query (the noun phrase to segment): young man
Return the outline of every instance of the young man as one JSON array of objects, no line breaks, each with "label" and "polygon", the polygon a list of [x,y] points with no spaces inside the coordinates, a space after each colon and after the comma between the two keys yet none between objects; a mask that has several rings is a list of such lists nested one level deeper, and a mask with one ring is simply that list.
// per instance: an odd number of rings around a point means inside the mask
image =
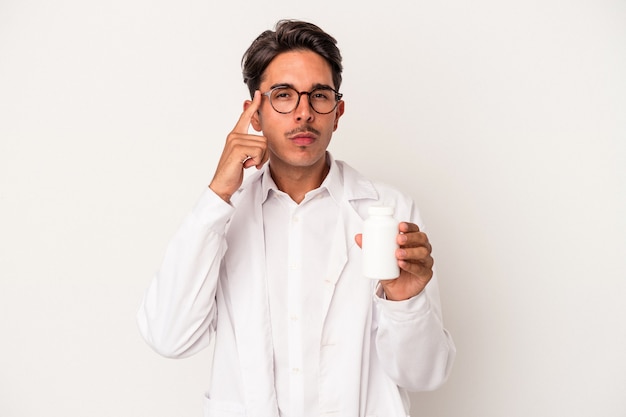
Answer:
[{"label": "young man", "polygon": [[[244,112],[228,137],[213,179],[168,246],[162,266],[147,291],[138,314],[139,327],[145,339],[160,355],[185,358],[215,342],[211,383],[205,399],[205,416],[256,416],[263,417],[354,416],[407,417],[409,410],[408,392],[435,389],[447,379],[456,352],[451,338],[443,327],[438,290],[428,238],[420,229],[421,220],[412,200],[392,188],[367,180],[343,162],[334,160],[326,150],[345,108],[340,90],[342,63],[335,39],[310,22],[280,21],[274,31],[265,31],[252,44],[243,58],[243,74],[253,99],[244,102]],[[401,272],[399,278],[377,282],[362,276],[361,233],[369,206],[382,204],[393,205],[399,222],[396,255]],[[253,167],[258,170],[244,181],[244,170]],[[262,135],[248,134],[249,125]]]}]

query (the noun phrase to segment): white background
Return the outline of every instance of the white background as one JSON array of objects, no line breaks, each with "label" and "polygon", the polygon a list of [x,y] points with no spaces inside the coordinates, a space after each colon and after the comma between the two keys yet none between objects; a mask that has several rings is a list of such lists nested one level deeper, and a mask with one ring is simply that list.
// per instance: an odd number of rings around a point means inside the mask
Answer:
[{"label": "white background", "polygon": [[449,383],[438,391],[413,395],[414,417],[624,417],[626,413],[626,2],[597,0],[385,2],[293,1],[236,2],[141,0],[0,0],[0,417],[64,416],[170,417],[201,416],[201,394],[208,382],[208,354],[178,361],[160,358],[139,338],[134,312],[160,260],[166,243],[211,178],[225,136],[235,124],[247,93],[240,74],[240,57],[254,37],[283,17],[313,20],[337,38],[344,56],[346,113],[330,147],[336,158],[346,160],[365,174],[400,187],[416,198],[428,225],[440,277],[445,320],[459,351]]}]

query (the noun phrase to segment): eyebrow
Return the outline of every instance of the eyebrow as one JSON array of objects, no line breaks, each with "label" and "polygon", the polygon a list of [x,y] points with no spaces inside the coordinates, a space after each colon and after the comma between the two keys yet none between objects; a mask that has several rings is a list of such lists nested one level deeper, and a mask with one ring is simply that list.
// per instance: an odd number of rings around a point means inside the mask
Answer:
[{"label": "eyebrow", "polygon": [[[310,91],[312,91],[318,89],[327,89],[334,90],[332,87],[326,84],[316,83],[318,84],[314,84]],[[269,90],[276,88],[281,87],[288,87],[298,91],[292,84],[288,83],[279,83],[272,85]]]}]

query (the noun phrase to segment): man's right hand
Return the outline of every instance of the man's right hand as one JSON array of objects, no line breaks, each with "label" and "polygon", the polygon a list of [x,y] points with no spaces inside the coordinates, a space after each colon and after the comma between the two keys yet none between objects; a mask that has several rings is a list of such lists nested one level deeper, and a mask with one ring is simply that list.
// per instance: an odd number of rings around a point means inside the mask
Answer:
[{"label": "man's right hand", "polygon": [[264,136],[247,134],[253,116],[260,106],[262,99],[260,92],[256,91],[252,101],[246,101],[243,111],[235,127],[227,137],[226,142],[215,173],[209,187],[213,191],[225,201],[229,203],[232,195],[241,186],[243,179],[243,170],[256,165],[259,170],[268,159],[267,140]]}]

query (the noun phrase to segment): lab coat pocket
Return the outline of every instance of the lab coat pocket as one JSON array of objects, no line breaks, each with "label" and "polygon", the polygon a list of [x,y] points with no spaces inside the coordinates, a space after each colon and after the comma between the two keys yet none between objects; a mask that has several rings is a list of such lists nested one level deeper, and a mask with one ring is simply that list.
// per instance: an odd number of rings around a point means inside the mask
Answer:
[{"label": "lab coat pocket", "polygon": [[203,399],[203,417],[245,417],[245,407],[241,404],[233,402],[227,401],[219,401],[210,399],[206,393]]}]

